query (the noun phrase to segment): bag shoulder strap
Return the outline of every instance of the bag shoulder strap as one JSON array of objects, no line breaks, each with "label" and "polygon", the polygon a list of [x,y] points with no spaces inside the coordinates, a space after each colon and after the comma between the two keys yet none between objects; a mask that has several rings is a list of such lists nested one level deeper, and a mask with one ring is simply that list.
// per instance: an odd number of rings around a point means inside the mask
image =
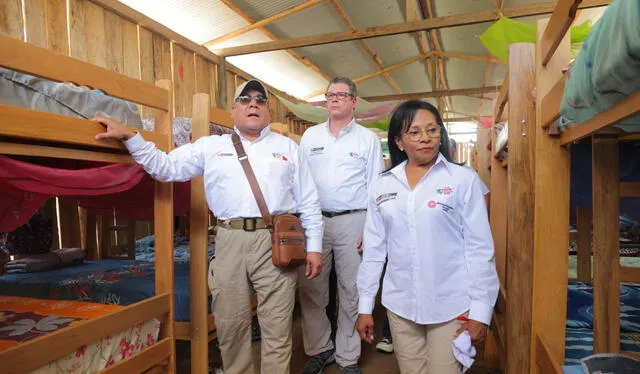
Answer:
[{"label": "bag shoulder strap", "polygon": [[240,163],[241,164],[250,186],[266,226],[270,229],[272,228],[272,217],[269,211],[263,195],[247,156],[241,140],[237,133],[233,131],[232,136],[232,141]]}]

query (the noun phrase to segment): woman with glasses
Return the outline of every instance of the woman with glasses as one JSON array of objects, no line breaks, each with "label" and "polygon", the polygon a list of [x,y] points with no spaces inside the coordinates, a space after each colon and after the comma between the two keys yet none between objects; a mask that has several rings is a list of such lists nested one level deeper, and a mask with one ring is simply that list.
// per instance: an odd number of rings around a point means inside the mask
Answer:
[{"label": "woman with glasses", "polygon": [[374,184],[369,196],[364,235],[364,257],[358,273],[359,311],[357,329],[362,339],[370,343],[374,340],[374,322],[372,313],[385,260],[387,265],[383,281],[382,303],[386,307],[391,329],[395,354],[402,374],[419,373],[457,374],[462,372],[462,366],[454,355],[452,344],[458,335],[475,344],[485,339],[497,296],[499,284],[495,268],[493,244],[480,180],[475,171],[453,163],[450,157],[448,136],[439,113],[432,105],[426,102],[414,100],[403,103],[392,114],[388,137],[392,165]]}]

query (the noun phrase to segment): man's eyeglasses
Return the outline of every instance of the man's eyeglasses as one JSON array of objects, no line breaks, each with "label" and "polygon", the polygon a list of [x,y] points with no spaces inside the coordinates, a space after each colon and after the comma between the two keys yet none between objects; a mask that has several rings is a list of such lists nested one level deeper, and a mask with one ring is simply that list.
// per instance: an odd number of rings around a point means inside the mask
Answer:
[{"label": "man's eyeglasses", "polygon": [[345,100],[350,97],[352,97],[352,95],[350,93],[346,92],[329,92],[325,93],[325,98],[328,100],[332,100],[335,98],[337,98],[339,100]]},{"label": "man's eyeglasses", "polygon": [[248,95],[242,95],[237,98],[236,101],[246,105],[250,103],[253,99],[255,99],[257,104],[259,104],[263,105],[267,103],[268,99],[268,98],[263,95],[259,94],[254,96]]},{"label": "man's eyeglasses", "polygon": [[414,129],[410,129],[405,133],[408,138],[413,141],[419,141],[423,135],[429,138],[440,138],[441,133],[441,129],[438,125],[438,127],[431,127],[424,130]]}]

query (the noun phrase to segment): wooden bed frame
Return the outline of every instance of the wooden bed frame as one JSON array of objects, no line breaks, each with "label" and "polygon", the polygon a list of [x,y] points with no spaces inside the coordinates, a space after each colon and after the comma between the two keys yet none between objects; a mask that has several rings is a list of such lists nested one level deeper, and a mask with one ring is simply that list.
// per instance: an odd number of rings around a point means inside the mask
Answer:
[{"label": "wooden bed frame", "polygon": [[[9,373],[28,372],[38,368],[73,351],[83,345],[156,317],[162,321],[158,343],[103,371],[110,373],[128,373],[158,370],[175,373],[175,346],[173,320],[174,310],[173,283],[173,218],[172,185],[156,182],[154,207],[156,240],[156,296],[95,319],[91,319],[30,341],[0,353],[0,366]],[[113,96],[157,109],[155,132],[141,131],[147,139],[154,141],[160,148],[168,150],[172,147],[171,110],[171,82],[159,81],[155,86],[46,49],[40,48],[0,34],[0,66],[60,82],[68,81],[94,88],[99,88]],[[96,133],[104,131],[102,126],[92,121],[10,106],[0,105],[0,134],[3,138],[0,153],[7,154],[126,163],[134,162],[119,141],[98,141],[94,139]]]},{"label": "wooden bed frame", "polygon": [[[496,251],[496,262],[501,284],[501,290],[494,315],[491,338],[497,348],[497,354],[506,373],[561,373],[564,360],[568,275],[570,153],[567,146],[590,137],[593,149],[593,239],[595,243],[594,264],[594,353],[620,352],[619,282],[640,279],[640,269],[619,266],[618,220],[620,197],[640,197],[640,183],[620,183],[618,164],[618,142],[639,140],[638,134],[621,133],[611,125],[640,112],[640,91],[588,121],[560,132],[556,125],[565,81],[562,71],[570,62],[569,28],[575,17],[579,0],[559,1],[550,19],[538,21],[537,44],[521,43],[510,46],[508,69],[500,94],[495,104],[494,121],[499,123],[507,119],[509,124],[509,155],[506,161],[498,160],[491,151],[490,182],[492,194],[490,216]],[[584,211],[578,214],[580,226],[590,225],[591,217]],[[478,160],[482,159],[488,151],[478,146]],[[590,244],[581,250],[590,255]],[[583,237],[577,250],[586,245]],[[496,135],[494,131],[492,138],[494,146]]]}]

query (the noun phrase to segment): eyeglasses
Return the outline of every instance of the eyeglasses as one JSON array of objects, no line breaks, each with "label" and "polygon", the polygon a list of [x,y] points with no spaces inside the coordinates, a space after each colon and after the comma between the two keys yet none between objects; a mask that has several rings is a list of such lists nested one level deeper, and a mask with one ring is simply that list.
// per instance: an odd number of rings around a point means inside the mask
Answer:
[{"label": "eyeglasses", "polygon": [[242,95],[237,98],[236,101],[246,105],[250,103],[254,99],[255,99],[257,104],[263,105],[267,103],[268,99],[268,98],[263,95],[259,94],[254,96],[248,95]]},{"label": "eyeglasses", "polygon": [[426,129],[425,131],[417,129],[410,129],[405,133],[408,138],[413,141],[419,141],[424,134],[428,138],[439,138],[441,134],[441,129],[438,125],[438,127],[431,127]]},{"label": "eyeglasses", "polygon": [[350,93],[346,92],[329,92],[325,93],[325,98],[328,100],[332,100],[335,98],[337,98],[339,100],[345,100],[350,97],[352,97],[352,95]]}]

